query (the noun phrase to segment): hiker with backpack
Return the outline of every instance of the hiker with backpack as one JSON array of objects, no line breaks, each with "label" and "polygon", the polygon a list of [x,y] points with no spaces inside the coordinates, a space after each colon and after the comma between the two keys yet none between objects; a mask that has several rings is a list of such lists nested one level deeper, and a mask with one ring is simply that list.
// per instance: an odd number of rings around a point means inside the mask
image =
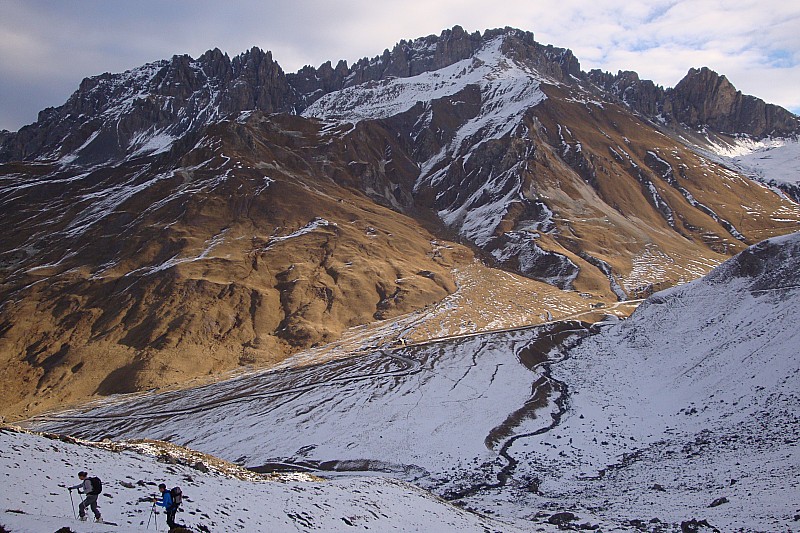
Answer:
[{"label": "hiker with backpack", "polygon": [[161,501],[154,497],[155,504],[165,508],[167,525],[168,525],[170,529],[181,527],[180,528],[186,527],[183,525],[175,525],[175,515],[182,501],[182,493],[180,487],[175,487],[171,490],[167,490],[166,485],[162,483],[158,485],[158,487],[161,494]]},{"label": "hiker with backpack", "polygon": [[70,492],[74,489],[77,489],[78,493],[86,496],[79,505],[79,518],[82,522],[87,520],[86,512],[86,508],[90,507],[95,517],[95,522],[102,522],[101,514],[98,508],[97,501],[99,495],[102,491],[102,483],[100,479],[96,477],[89,477],[87,472],[83,471],[77,473],[81,483],[68,488]]}]

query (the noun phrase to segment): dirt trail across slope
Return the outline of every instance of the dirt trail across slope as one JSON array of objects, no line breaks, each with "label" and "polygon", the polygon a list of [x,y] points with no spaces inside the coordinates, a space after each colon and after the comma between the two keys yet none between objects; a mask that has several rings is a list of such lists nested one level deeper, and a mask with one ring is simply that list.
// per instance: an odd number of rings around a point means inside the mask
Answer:
[{"label": "dirt trail across slope", "polygon": [[[259,399],[297,394],[308,390],[345,383],[381,377],[408,375],[421,369],[419,362],[401,355],[395,351],[381,350],[377,355],[381,358],[387,358],[398,367],[368,373],[335,377],[275,390],[259,391],[251,384],[241,383],[243,388],[236,388],[223,395],[208,401],[196,404],[190,407],[164,410],[154,410],[144,412],[140,409],[105,415],[96,413],[91,416],[92,421],[134,420],[161,419],[180,415],[201,413],[222,406]],[[26,425],[35,425],[48,422],[66,422],[75,421],[85,426],[87,419],[86,415],[70,412],[64,414],[44,415],[30,419]],[[345,366],[356,361],[353,359],[339,361]],[[81,432],[76,427],[76,434]],[[376,354],[368,356],[374,358]],[[288,369],[287,373],[294,372]],[[300,373],[300,369],[294,371]]]}]

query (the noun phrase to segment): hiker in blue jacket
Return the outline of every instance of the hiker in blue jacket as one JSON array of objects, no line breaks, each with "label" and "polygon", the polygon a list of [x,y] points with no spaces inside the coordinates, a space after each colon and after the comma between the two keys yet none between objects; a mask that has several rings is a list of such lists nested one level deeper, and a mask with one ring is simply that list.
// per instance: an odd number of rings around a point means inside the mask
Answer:
[{"label": "hiker in blue jacket", "polygon": [[175,515],[178,509],[179,505],[174,502],[171,492],[167,488],[164,483],[158,485],[158,488],[161,493],[161,501],[154,497],[155,504],[165,508],[166,516],[166,522],[170,529],[177,528],[184,528],[184,525],[175,525]]},{"label": "hiker in blue jacket", "polygon": [[77,489],[78,493],[86,496],[79,505],[79,516],[81,521],[87,520],[86,512],[86,508],[90,507],[94,514],[96,522],[102,522],[101,514],[98,508],[97,501],[99,493],[98,489],[89,477],[87,472],[82,471],[77,474],[81,482],[74,486],[68,487],[69,491]]}]

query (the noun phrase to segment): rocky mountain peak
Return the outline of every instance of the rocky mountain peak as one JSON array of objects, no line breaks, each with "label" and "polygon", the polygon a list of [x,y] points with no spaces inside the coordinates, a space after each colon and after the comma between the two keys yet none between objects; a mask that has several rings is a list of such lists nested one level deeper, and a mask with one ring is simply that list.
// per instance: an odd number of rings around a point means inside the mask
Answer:
[{"label": "rocky mountain peak", "polygon": [[[517,30],[510,28],[505,28],[502,32],[506,37],[503,42],[502,50],[505,55],[519,62],[530,66],[541,74],[555,79],[561,82],[568,81],[570,77],[577,79],[582,76],[579,60],[573,55],[572,50],[555,47],[551,45],[543,45],[535,41],[533,33]],[[488,40],[485,34],[484,39]],[[487,30],[486,34],[491,34]]]},{"label": "rocky mountain peak", "polygon": [[672,116],[678,121],[693,127],[707,125],[718,131],[725,133],[745,133],[758,137],[763,137],[768,135],[781,136],[796,134],[800,129],[800,119],[784,109],[752,96],[744,95],[734,87],[727,78],[703,66],[699,69],[690,69],[686,76],[671,90],[666,92],[665,113]]},{"label": "rocky mountain peak", "polygon": [[709,127],[718,132],[728,134],[744,134],[759,138],[770,136],[791,136],[800,133],[800,119],[785,109],[749,95],[742,95],[726,77],[706,67],[690,69],[685,77],[672,89],[665,89],[649,80],[641,80],[636,72],[620,71],[615,75],[597,70],[590,71],[585,78],[599,87],[605,92],[616,97],[632,109],[650,118],[659,118],[668,124],[688,126],[695,129]]},{"label": "rocky mountain peak", "polygon": [[271,52],[254,47],[252,49],[234,58],[231,64],[233,83],[226,84],[220,111],[224,114],[237,113],[246,110],[259,110],[269,113],[290,111],[294,106],[296,99],[295,92],[290,86],[286,76],[279,64],[273,58]]},{"label": "rocky mountain peak", "polygon": [[42,110],[37,122],[2,140],[0,161],[19,160],[34,158],[59,159],[64,163],[91,164],[156,152],[167,148],[174,140],[196,132],[202,127],[220,118],[246,110],[259,110],[269,113],[294,111],[298,101],[295,89],[289,85],[285,74],[270,52],[255,47],[231,59],[219,49],[209,50],[196,60],[187,55],[178,55],[118,74],[107,73],[85,79],[62,107]]},{"label": "rocky mountain peak", "polygon": [[478,31],[469,35],[461,26],[455,26],[451,29],[445,30],[438,36],[432,35],[408,41],[402,40],[394,46],[391,52],[387,49],[382,56],[368,60],[364,58],[354,65],[354,69],[359,69],[368,72],[378,67],[380,74],[378,79],[383,79],[391,77],[408,77],[443,68],[463,59],[471,57],[483,44],[485,40]]},{"label": "rocky mountain peak", "polygon": [[205,72],[211,76],[218,79],[224,79],[230,70],[231,68],[231,61],[227,53],[222,52],[218,47],[207,51],[198,58],[198,62],[205,65]]},{"label": "rocky mountain peak", "polygon": [[451,29],[444,30],[439,36],[431,35],[411,40],[401,40],[390,50],[386,48],[381,55],[370,58],[361,58],[349,68],[346,62],[340,61],[334,70],[329,62],[324,63],[318,68],[307,66],[296,73],[288,76],[291,83],[301,95],[301,107],[305,108],[327,93],[371,81],[376,81],[391,78],[404,78],[443,68],[456,62],[471,57],[487,40],[478,32],[469,34],[461,26],[455,26]]},{"label": "rocky mountain peak", "polygon": [[615,75],[607,72],[603,72],[598,69],[593,69],[585,76],[588,80],[597,85],[607,92],[620,98],[622,102],[634,110],[642,113],[647,116],[652,117],[660,115],[663,110],[664,89],[649,80],[641,80],[638,74],[632,71],[620,71]]},{"label": "rocky mountain peak", "polygon": [[720,75],[706,67],[698,69],[693,68],[689,70],[687,74],[670,92],[670,103],[668,107],[676,119],[683,123],[694,125],[708,124],[718,127],[723,125],[728,127],[725,131],[733,131],[731,125],[727,123],[730,116],[736,113],[736,108],[743,95],[734,87],[724,75]]},{"label": "rocky mountain peak", "polygon": [[1,138],[0,161],[40,158],[61,160],[65,163],[95,164],[165,150],[175,139],[182,138],[217,119],[251,110],[298,113],[326,94],[367,82],[409,77],[441,69],[473,56],[490,41],[503,36],[502,53],[560,81],[580,76],[580,65],[570,51],[536,43],[533,34],[508,27],[471,33],[457,25],[440,33],[398,43],[372,59],[363,58],[349,67],[345,61],[323,63],[319,68],[307,66],[296,73],[287,75],[269,52],[255,47],[231,59],[219,49],[208,50],[196,60],[184,54],[117,74],[108,73],[84,79],[77,90],[63,106],[44,110],[36,123]]},{"label": "rocky mountain peak", "polygon": [[540,44],[535,41],[533,33],[508,27],[487,30],[482,34],[478,32],[468,33],[459,25],[438,34],[410,40],[401,40],[390,50],[386,48],[381,55],[370,58],[362,58],[348,68],[346,63],[340,62],[334,71],[328,62],[316,69],[308,65],[298,72],[287,76],[291,85],[297,89],[301,99],[301,109],[308,107],[321,97],[330,92],[372,81],[411,77],[445,68],[465,59],[472,57],[489,42],[503,36],[502,52],[508,57],[527,64],[547,76],[564,81],[567,75],[580,76],[580,64],[570,50]]},{"label": "rocky mountain peak", "polygon": [[474,56],[489,42],[502,37],[501,54],[550,79],[569,84],[589,81],[601,89],[606,97],[617,98],[633,110],[671,124],[700,128],[707,126],[719,132],[763,137],[768,135],[785,136],[800,132],[800,120],[788,111],[737,91],[727,79],[707,68],[692,69],[674,89],[666,90],[628,70],[614,75],[594,70],[585,75],[571,50],[536,43],[533,33],[508,27],[470,33],[457,25],[438,34],[402,41],[374,58],[362,58],[349,67],[346,61],[326,62],[316,68],[308,66],[287,75],[269,52],[255,47],[232,58],[217,48],[207,51],[196,60],[187,55],[178,55],[118,74],[107,73],[84,79],[77,90],[63,106],[42,110],[36,123],[0,137],[0,161],[35,159],[59,159],[67,163],[94,163],[112,161],[165,149],[172,141],[221,118],[247,111],[301,113],[326,94],[369,82],[410,77],[442,69]]}]

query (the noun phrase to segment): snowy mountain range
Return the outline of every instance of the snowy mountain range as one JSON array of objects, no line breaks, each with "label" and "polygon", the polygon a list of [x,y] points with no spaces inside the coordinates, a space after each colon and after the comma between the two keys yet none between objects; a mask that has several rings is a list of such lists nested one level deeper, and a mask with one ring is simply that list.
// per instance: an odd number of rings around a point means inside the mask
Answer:
[{"label": "snowy mountain range", "polygon": [[[277,528],[336,531],[359,526],[377,530],[520,531],[559,529],[669,531],[786,531],[797,526],[797,492],[786,483],[797,475],[798,377],[795,330],[800,217],[797,188],[800,118],[740,91],[708,68],[692,69],[676,87],[663,89],[631,72],[583,72],[571,51],[537,43],[532,33],[509,28],[470,34],[459,28],[400,43],[377,57],[285,73],[269,53],[255,48],[231,59],[220,50],[155,62],[130,71],[87,78],[63,106],[42,111],[38,121],[15,132],[0,132],[0,220],[8,230],[0,236],[0,414],[34,429],[122,443],[86,442],[0,429],[0,462],[32,488],[23,500],[5,483],[3,524],[19,530],[62,527],[70,517],[63,486],[79,468],[94,468],[109,482],[104,516],[133,532],[142,529],[149,478],[179,479],[199,505],[186,505],[192,525],[226,531]],[[219,502],[218,488],[241,493],[241,506]],[[191,467],[199,460],[221,466],[206,473]],[[85,525],[87,531],[107,531],[108,525]]]},{"label": "snowy mountain range", "polygon": [[[455,271],[466,272],[474,257],[563,291],[563,301],[581,298],[589,310],[694,279],[752,243],[798,230],[800,211],[789,187],[776,188],[781,177],[765,169],[756,181],[736,170],[748,165],[729,158],[747,146],[796,146],[797,116],[736,91],[725,78],[705,69],[694,69],[673,89],[664,90],[631,74],[584,73],[571,51],[537,43],[531,33],[509,28],[469,34],[457,27],[438,35],[401,42],[375,58],[285,74],[269,53],[254,49],[232,59],[215,49],[196,59],[177,56],[122,73],[87,78],[63,106],[43,111],[38,122],[0,139],[0,216],[4,226],[17,228],[0,236],[0,354],[15,378],[1,383],[6,416],[26,416],[84,398],[184,383],[248,365],[269,366],[303,349],[332,341],[350,328],[424,309],[458,290]],[[463,308],[463,323],[504,321],[490,306]],[[536,317],[560,316],[555,306],[536,303],[529,314]]]}]

